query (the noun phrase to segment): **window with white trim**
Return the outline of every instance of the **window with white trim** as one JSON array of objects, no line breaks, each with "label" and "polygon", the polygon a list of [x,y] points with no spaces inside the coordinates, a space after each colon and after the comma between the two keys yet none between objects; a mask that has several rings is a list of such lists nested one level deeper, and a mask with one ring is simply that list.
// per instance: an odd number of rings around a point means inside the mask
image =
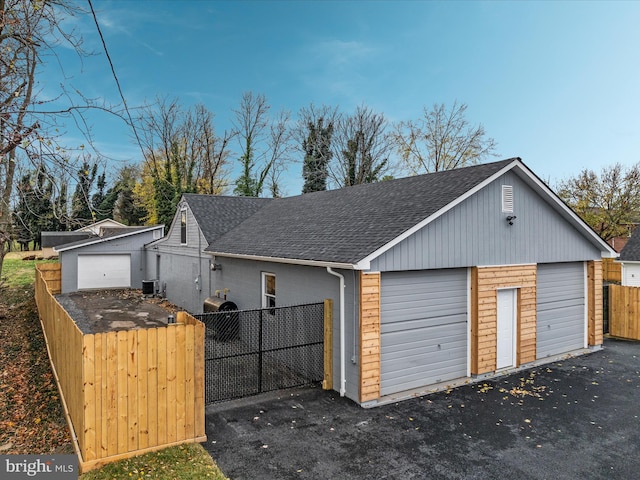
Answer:
[{"label": "window with white trim", "polygon": [[180,226],[180,241],[182,245],[187,244],[187,211],[186,209],[182,209],[180,213],[181,213]]},{"label": "window with white trim", "polygon": [[514,209],[513,186],[509,185],[502,185],[502,213],[514,213]]},{"label": "window with white trim", "polygon": [[[272,309],[276,307],[276,278],[275,274],[266,272],[262,272],[262,307]],[[275,310],[270,313],[274,314]]]}]

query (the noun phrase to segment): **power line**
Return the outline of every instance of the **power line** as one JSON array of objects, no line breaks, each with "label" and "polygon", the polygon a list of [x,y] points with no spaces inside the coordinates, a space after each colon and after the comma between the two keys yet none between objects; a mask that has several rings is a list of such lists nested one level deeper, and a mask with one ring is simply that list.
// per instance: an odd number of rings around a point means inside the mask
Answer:
[{"label": "power line", "polygon": [[141,151],[144,160],[144,150],[135,125],[130,112],[125,98],[122,91],[121,86],[112,61],[108,51],[106,43],[100,28],[94,8],[91,0],[87,0],[102,44],[116,84],[120,97],[122,101],[128,118],[138,145]]}]

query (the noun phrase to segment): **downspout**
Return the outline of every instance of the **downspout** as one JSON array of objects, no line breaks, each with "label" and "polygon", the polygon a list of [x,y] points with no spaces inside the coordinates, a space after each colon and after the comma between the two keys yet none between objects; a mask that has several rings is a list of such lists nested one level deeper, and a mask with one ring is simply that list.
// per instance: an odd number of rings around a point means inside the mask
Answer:
[{"label": "downspout", "polygon": [[332,270],[332,268],[327,266],[326,268],[328,273],[337,277],[340,279],[340,295],[339,299],[340,307],[339,306],[340,323],[340,396],[344,398],[346,391],[346,378],[345,355],[345,300],[344,295],[345,283],[343,275]]}]

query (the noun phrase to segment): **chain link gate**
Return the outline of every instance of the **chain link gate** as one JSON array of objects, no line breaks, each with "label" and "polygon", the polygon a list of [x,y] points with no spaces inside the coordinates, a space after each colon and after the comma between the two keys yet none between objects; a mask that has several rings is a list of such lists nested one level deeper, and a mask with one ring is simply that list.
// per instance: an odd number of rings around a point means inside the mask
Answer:
[{"label": "chain link gate", "polygon": [[310,384],[322,380],[324,373],[324,302],[311,304],[251,310],[227,311],[194,315],[206,325],[205,346],[205,404],[254,395],[265,392]]}]

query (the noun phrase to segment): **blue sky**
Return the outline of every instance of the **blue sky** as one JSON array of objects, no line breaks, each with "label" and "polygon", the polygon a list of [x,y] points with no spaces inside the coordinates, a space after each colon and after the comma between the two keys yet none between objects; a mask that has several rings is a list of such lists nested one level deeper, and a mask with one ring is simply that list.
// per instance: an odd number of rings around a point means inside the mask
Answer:
[{"label": "blue sky", "polygon": [[[640,2],[560,2],[294,1],[156,1],[94,0],[94,7],[127,102],[132,107],[160,96],[178,97],[184,105],[202,103],[215,114],[217,132],[230,128],[231,115],[245,91],[265,94],[274,112],[285,108],[294,114],[311,103],[335,106],[348,113],[363,104],[385,115],[390,122],[421,118],[423,107],[439,103],[467,103],[467,120],[483,124],[488,135],[497,140],[498,159],[518,156],[552,187],[557,180],[578,174],[583,167],[598,170],[617,161],[627,166],[640,161]],[[83,35],[86,47],[100,53],[81,62],[67,50],[59,52],[68,78],[64,82],[90,96],[118,104],[118,93],[92,19],[88,16],[71,21]],[[98,147],[116,160],[138,162],[142,156],[124,122],[96,112],[90,118]],[[301,192],[301,165],[292,165],[284,186],[288,195]],[[57,65],[47,66],[41,78],[42,93],[54,92]],[[82,143],[70,126],[68,140]]]}]

